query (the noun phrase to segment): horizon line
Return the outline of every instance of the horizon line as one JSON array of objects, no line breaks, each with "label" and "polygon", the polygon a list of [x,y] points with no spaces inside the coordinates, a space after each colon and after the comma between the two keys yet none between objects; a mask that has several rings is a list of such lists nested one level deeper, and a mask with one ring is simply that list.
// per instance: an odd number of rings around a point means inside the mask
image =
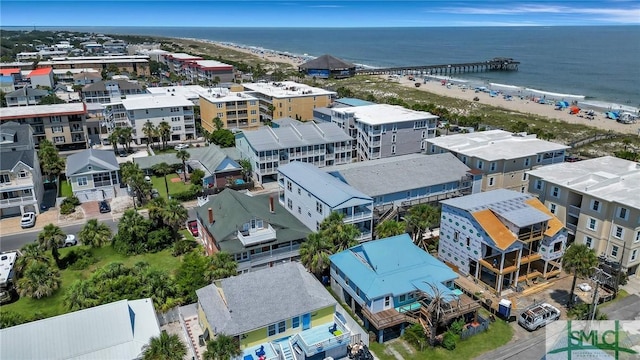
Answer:
[{"label": "horizon line", "polygon": [[525,27],[545,28],[572,27],[640,27],[640,24],[582,24],[570,25],[514,24],[512,25],[463,25],[417,26],[413,25],[409,26],[166,26],[144,25],[1,25],[0,30],[7,28],[101,28],[194,28],[232,28],[255,29],[263,29],[267,28],[274,29],[360,29],[383,28],[502,28]]}]

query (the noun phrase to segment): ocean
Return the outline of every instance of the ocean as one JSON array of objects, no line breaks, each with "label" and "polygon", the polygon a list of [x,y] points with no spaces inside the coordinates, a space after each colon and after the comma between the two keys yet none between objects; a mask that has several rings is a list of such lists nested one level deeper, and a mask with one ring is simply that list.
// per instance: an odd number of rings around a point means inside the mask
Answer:
[{"label": "ocean", "polygon": [[599,26],[595,27],[550,27],[378,28],[230,28],[172,27],[68,28],[77,31],[90,31],[114,34],[133,34],[193,38],[251,46],[294,54],[316,56],[327,54],[364,66],[383,67],[440,64],[484,61],[496,57],[507,57],[520,61],[519,71],[455,74],[454,77],[486,84],[495,83],[539,90],[559,95],[579,95],[585,102],[615,104],[626,107],[640,108],[640,26]]}]

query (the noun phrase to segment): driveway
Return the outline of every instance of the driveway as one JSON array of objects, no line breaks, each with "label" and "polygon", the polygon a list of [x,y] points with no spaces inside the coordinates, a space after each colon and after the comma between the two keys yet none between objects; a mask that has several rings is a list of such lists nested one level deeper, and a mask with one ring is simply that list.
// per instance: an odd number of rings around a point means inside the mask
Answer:
[{"label": "driveway", "polygon": [[640,320],[640,296],[633,294],[635,295],[630,295],[625,298],[615,302],[609,306],[603,306],[599,309],[607,315],[609,320]]}]

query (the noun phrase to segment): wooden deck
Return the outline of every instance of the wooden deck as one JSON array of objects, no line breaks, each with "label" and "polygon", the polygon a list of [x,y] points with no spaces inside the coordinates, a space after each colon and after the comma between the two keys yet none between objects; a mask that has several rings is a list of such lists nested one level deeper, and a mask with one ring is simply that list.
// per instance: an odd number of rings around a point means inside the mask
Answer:
[{"label": "wooden deck", "polygon": [[366,307],[362,307],[362,313],[376,329],[383,329],[387,328],[407,322],[415,323],[415,321],[407,315],[400,313],[394,309],[389,309],[374,313],[370,312]]}]

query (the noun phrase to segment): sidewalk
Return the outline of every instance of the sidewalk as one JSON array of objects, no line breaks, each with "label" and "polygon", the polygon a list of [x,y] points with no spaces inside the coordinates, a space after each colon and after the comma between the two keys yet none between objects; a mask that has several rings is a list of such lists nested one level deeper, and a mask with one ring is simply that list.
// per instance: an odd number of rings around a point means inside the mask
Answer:
[{"label": "sidewalk", "polygon": [[52,223],[59,226],[59,214],[57,209],[51,208],[37,216],[35,227],[27,229],[23,229],[20,225],[21,217],[15,217],[3,219],[0,220],[0,235],[4,236],[11,235],[27,231],[42,230],[47,224]]}]

